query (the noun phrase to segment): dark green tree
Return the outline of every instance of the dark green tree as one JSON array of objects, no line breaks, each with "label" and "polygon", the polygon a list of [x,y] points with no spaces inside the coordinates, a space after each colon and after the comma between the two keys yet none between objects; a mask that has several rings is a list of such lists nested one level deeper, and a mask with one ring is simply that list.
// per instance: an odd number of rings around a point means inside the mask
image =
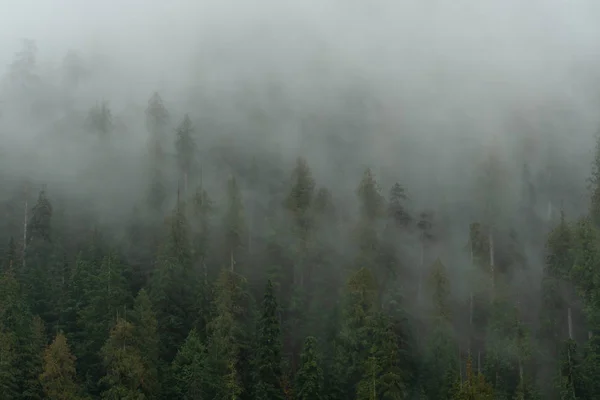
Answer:
[{"label": "dark green tree", "polygon": [[171,369],[171,373],[173,380],[171,389],[173,398],[185,400],[199,400],[208,398],[209,388],[211,384],[208,379],[209,377],[207,369],[207,355],[206,348],[202,342],[201,337],[195,329],[192,329],[186,340],[178,352],[173,362]]},{"label": "dark green tree", "polygon": [[321,363],[321,359],[318,352],[316,339],[310,335],[305,341],[301,357],[300,367],[296,375],[294,390],[295,398],[299,400],[321,400],[325,398],[324,391],[324,376]]},{"label": "dark green tree", "polygon": [[176,138],[175,145],[177,153],[177,159],[180,173],[183,180],[183,187],[184,193],[187,192],[188,181],[194,162],[196,150],[196,144],[193,137],[195,130],[188,114],[185,114],[183,120],[177,128],[176,131]]},{"label": "dark green tree", "polygon": [[167,228],[167,236],[158,256],[151,280],[149,293],[157,316],[161,350],[160,349],[161,359],[169,364],[187,336],[196,318],[196,283],[192,269],[192,260],[190,248],[189,227],[185,211],[184,205],[180,203],[176,207],[168,221]]},{"label": "dark green tree", "polygon": [[136,341],[135,328],[133,324],[121,318],[119,318],[111,331],[109,338],[102,348],[101,353],[105,368],[106,374],[101,380],[101,384],[105,389],[102,393],[102,398],[107,400],[130,399],[145,399],[154,397],[147,397],[145,393],[146,385],[153,385],[152,377],[147,375],[147,371],[144,365],[141,352],[137,345]]},{"label": "dark green tree", "polygon": [[255,359],[256,377],[256,386],[254,394],[254,399],[267,400],[275,400],[284,398],[281,385],[282,379],[281,336],[281,329],[278,315],[279,311],[272,284],[269,279],[266,287],[262,305],[262,313],[258,325],[258,340]]},{"label": "dark green tree", "polygon": [[52,400],[76,400],[81,398],[81,390],[76,381],[75,357],[71,354],[65,334],[59,333],[51,344],[47,348],[44,353],[44,364],[43,371],[39,378],[42,384],[47,399]]}]

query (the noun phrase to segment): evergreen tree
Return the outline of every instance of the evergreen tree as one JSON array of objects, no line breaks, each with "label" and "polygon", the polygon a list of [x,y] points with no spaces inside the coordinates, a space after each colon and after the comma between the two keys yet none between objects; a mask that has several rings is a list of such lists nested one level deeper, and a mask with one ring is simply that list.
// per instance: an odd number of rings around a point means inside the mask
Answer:
[{"label": "evergreen tree", "polygon": [[65,334],[59,333],[45,351],[44,356],[44,364],[43,371],[40,378],[46,397],[50,400],[75,400],[80,398],[80,389],[76,382],[75,357],[71,354]]},{"label": "evergreen tree", "polygon": [[140,400],[154,397],[147,397],[145,393],[148,385],[154,384],[151,376],[148,376],[141,354],[136,342],[135,328],[131,323],[119,318],[114,326],[106,343],[102,348],[101,353],[107,374],[101,380],[101,384],[106,388],[102,393],[102,398],[107,400],[128,399],[138,399]]},{"label": "evergreen tree", "polygon": [[17,352],[16,339],[12,332],[4,332],[0,329],[0,399],[15,399],[19,397],[19,367],[17,364]]},{"label": "evergreen tree", "polygon": [[193,278],[190,248],[189,228],[183,204],[178,204],[168,222],[168,228],[166,241],[163,245],[157,260],[150,287],[150,294],[157,317],[161,348],[160,352],[162,360],[170,363],[189,332],[195,320],[195,311],[196,301],[195,286],[196,282]]},{"label": "evergreen tree", "polygon": [[451,398],[455,400],[495,400],[494,391],[491,385],[487,383],[484,376],[480,373],[474,373],[472,366],[472,359],[469,357],[466,364],[466,379],[459,386],[456,394]]},{"label": "evergreen tree", "polygon": [[186,113],[183,120],[176,130],[176,136],[177,134],[175,145],[177,153],[177,159],[180,172],[183,179],[183,184],[184,192],[187,190],[189,175],[193,166],[196,148],[196,145],[193,136],[195,130],[189,117]]},{"label": "evergreen tree", "polygon": [[193,328],[186,340],[178,352],[173,362],[172,367],[173,384],[171,389],[173,398],[185,400],[199,400],[208,398],[208,389],[210,385],[208,378],[206,349],[201,340],[200,334]]},{"label": "evergreen tree", "polygon": [[271,281],[269,280],[267,284],[263,300],[262,309],[262,314],[258,326],[258,340],[256,352],[256,367],[257,381],[254,398],[262,400],[275,400],[284,398],[281,386],[282,377],[281,364],[281,330],[278,315],[278,307]]},{"label": "evergreen tree", "polygon": [[151,301],[145,289],[141,289],[135,300],[132,316],[132,322],[134,326],[134,342],[136,347],[139,352],[145,373],[145,377],[143,387],[143,391],[147,399],[156,398],[159,392],[158,382],[159,350],[158,324],[156,316],[152,308]]},{"label": "evergreen tree", "polygon": [[97,135],[102,138],[105,138],[113,132],[114,128],[113,118],[111,110],[109,106],[108,102],[104,101],[100,104],[96,104],[93,108],[90,109],[87,120],[87,128],[93,133]]},{"label": "evergreen tree", "polygon": [[166,132],[169,121],[169,113],[164,104],[160,95],[156,92],[154,92],[148,101],[147,107],[145,111],[146,117],[146,127],[150,135],[151,141],[162,144],[164,140],[164,136]]},{"label": "evergreen tree", "polygon": [[411,222],[411,218],[406,209],[403,203],[407,200],[407,196],[404,188],[399,183],[395,183],[392,187],[390,191],[387,212],[389,218],[399,227],[407,227],[410,222]]},{"label": "evergreen tree", "polygon": [[251,393],[247,384],[246,375],[249,371],[249,352],[250,338],[248,333],[251,329],[250,321],[252,318],[248,295],[245,288],[245,279],[230,270],[224,269],[219,278],[217,285],[215,303],[215,317],[209,326],[211,334],[208,349],[209,370],[211,384],[212,398],[226,400],[249,399]]},{"label": "evergreen tree", "polygon": [[223,223],[224,233],[224,255],[223,264],[229,266],[231,270],[240,271],[239,263],[243,265],[247,249],[247,227],[245,217],[243,201],[240,190],[235,177],[231,176],[228,182],[227,199],[227,207]]},{"label": "evergreen tree", "polygon": [[321,400],[325,398],[323,392],[324,376],[321,364],[321,360],[318,352],[316,339],[310,335],[305,341],[301,357],[301,362],[300,367],[296,375],[295,386],[295,398],[299,400]]},{"label": "evergreen tree", "polygon": [[596,139],[596,144],[593,163],[592,164],[592,168],[591,175],[588,180],[591,194],[590,201],[590,217],[592,222],[595,226],[600,228],[600,135],[598,135]]}]

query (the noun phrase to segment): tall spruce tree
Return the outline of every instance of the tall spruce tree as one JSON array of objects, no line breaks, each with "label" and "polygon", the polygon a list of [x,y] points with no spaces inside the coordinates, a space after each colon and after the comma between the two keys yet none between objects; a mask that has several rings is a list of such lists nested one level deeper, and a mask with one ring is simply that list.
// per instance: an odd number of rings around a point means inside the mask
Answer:
[{"label": "tall spruce tree", "polygon": [[199,400],[209,398],[210,387],[206,348],[202,342],[201,336],[196,329],[192,329],[186,340],[178,352],[172,364],[171,368],[172,384],[170,390],[172,398],[176,398],[184,400]]},{"label": "tall spruce tree", "polygon": [[44,364],[43,371],[39,378],[42,384],[47,399],[52,400],[76,400],[81,398],[81,390],[76,381],[75,357],[71,353],[68,345],[66,336],[60,332],[46,349],[44,353]]},{"label": "tall spruce tree", "polygon": [[254,394],[254,398],[260,400],[275,400],[284,398],[281,385],[282,377],[281,340],[281,329],[278,314],[278,307],[271,281],[269,280],[266,287],[262,305],[262,313],[258,325],[258,338],[255,361],[256,375],[256,386]]},{"label": "tall spruce tree", "polygon": [[324,389],[324,375],[318,350],[316,338],[312,336],[308,336],[305,341],[301,356],[301,360],[300,367],[296,375],[294,388],[295,398],[299,400],[321,400],[325,398]]}]

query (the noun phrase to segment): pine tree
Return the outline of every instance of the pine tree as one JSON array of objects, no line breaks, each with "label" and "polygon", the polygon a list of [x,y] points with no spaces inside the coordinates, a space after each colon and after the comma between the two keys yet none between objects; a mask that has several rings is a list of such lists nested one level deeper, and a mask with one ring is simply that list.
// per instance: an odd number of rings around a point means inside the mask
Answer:
[{"label": "pine tree", "polygon": [[466,377],[465,381],[461,383],[457,392],[452,398],[454,400],[491,400],[495,399],[494,395],[494,391],[491,385],[487,383],[484,376],[480,373],[474,374],[472,366],[472,359],[469,357],[466,364]]},{"label": "pine tree", "polygon": [[160,95],[155,91],[148,101],[148,105],[145,111],[146,117],[146,127],[150,135],[150,141],[162,144],[164,140],[164,136],[166,132],[169,121],[169,113],[164,104]]},{"label": "pine tree", "polygon": [[187,190],[189,175],[193,166],[195,156],[196,146],[193,136],[195,130],[190,119],[188,114],[185,115],[183,120],[176,130],[176,136],[177,134],[175,145],[177,153],[177,157],[180,173],[183,181],[184,194]]},{"label": "pine tree", "polygon": [[196,281],[193,277],[190,247],[189,228],[183,204],[178,204],[168,222],[168,228],[166,240],[161,249],[151,281],[149,293],[157,316],[161,348],[160,353],[163,361],[170,363],[189,332],[195,320],[196,314]]},{"label": "pine tree", "polygon": [[375,280],[369,269],[363,268],[354,273],[348,280],[344,302],[343,323],[338,338],[340,346],[337,351],[339,367],[344,369],[336,378],[339,384],[347,385],[344,389],[343,398],[354,398],[357,389],[356,385],[364,374],[364,366],[375,366],[367,363],[370,351],[369,324],[375,308],[378,294]]},{"label": "pine tree", "polygon": [[178,352],[173,362],[171,369],[171,373],[173,377],[173,382],[171,390],[173,398],[185,400],[191,400],[208,398],[208,388],[210,385],[208,378],[206,349],[201,340],[199,333],[193,328],[186,340]]},{"label": "pine tree", "polygon": [[316,339],[310,335],[305,341],[301,357],[300,367],[296,375],[295,382],[295,398],[299,400],[321,400],[325,398],[323,391],[324,380],[324,376],[321,364],[321,359],[318,352]]},{"label": "pine tree", "polygon": [[224,253],[223,264],[228,266],[233,271],[239,271],[244,269],[238,266],[243,263],[247,249],[247,229],[245,217],[243,201],[240,190],[235,177],[231,176],[228,182],[227,201],[227,208],[223,223],[224,233]]},{"label": "pine tree", "polygon": [[159,353],[159,348],[158,325],[156,316],[153,310],[151,301],[145,289],[141,289],[135,300],[131,319],[134,326],[134,340],[136,348],[139,352],[145,372],[145,378],[142,387],[145,396],[149,399],[157,397],[159,392],[158,381]]},{"label": "pine tree", "polygon": [[424,357],[424,369],[422,379],[424,389],[429,398],[448,398],[451,394],[453,385],[459,375],[457,358],[458,350],[452,334],[450,307],[449,301],[450,297],[450,288],[445,267],[438,257],[433,267],[429,283],[431,288],[433,309],[431,316],[433,322],[431,331],[428,335]]},{"label": "pine tree", "polygon": [[52,223],[53,207],[46,195],[45,190],[41,190],[37,201],[32,210],[32,214],[27,226],[27,245],[25,249],[25,262],[21,271],[21,280],[25,294],[29,300],[32,312],[40,316],[47,326],[56,328],[62,311],[59,306],[61,298],[58,294],[62,294],[64,274],[63,263],[58,255],[56,245],[53,241],[52,234]]},{"label": "pine tree", "polygon": [[49,400],[75,400],[80,398],[80,389],[76,382],[75,358],[71,353],[64,334],[59,333],[45,351],[44,356],[44,367],[40,378],[45,394]]},{"label": "pine tree", "polygon": [[365,171],[362,179],[357,190],[360,201],[360,214],[362,218],[371,221],[373,221],[382,216],[385,202],[380,190],[379,186],[372,171],[368,167]]},{"label": "pine tree", "polygon": [[145,385],[152,384],[152,377],[148,375],[139,349],[136,342],[135,328],[131,323],[119,318],[111,331],[109,338],[102,348],[101,354],[107,374],[101,380],[101,385],[106,388],[102,393],[102,398],[107,400],[128,399],[137,399],[141,400],[147,398],[144,393]]},{"label": "pine tree", "polygon": [[582,373],[581,361],[577,349],[577,345],[575,341],[571,339],[565,341],[561,350],[558,381],[556,386],[562,400],[573,400],[585,398],[585,382]]},{"label": "pine tree", "polygon": [[209,327],[211,334],[209,341],[208,354],[212,398],[219,400],[233,400],[249,398],[249,389],[245,375],[249,372],[249,350],[250,338],[248,334],[251,329],[250,321],[252,317],[248,294],[245,288],[245,279],[231,270],[223,269],[217,283],[215,303],[215,316]]},{"label": "pine tree", "polygon": [[388,218],[394,222],[397,227],[407,227],[411,221],[411,218],[406,209],[403,203],[407,200],[407,196],[404,188],[399,183],[395,183],[392,187],[390,191],[388,204],[387,208],[387,212]]},{"label": "pine tree", "polygon": [[282,373],[281,366],[281,330],[278,315],[278,307],[271,281],[269,280],[266,287],[262,307],[262,314],[258,326],[258,340],[255,359],[257,380],[254,398],[261,400],[275,400],[284,398],[281,386]]},{"label": "pine tree", "polygon": [[596,141],[596,145],[591,175],[589,178],[589,188],[591,193],[590,200],[590,217],[593,224],[598,228],[600,228],[600,135],[598,135]]},{"label": "pine tree", "polygon": [[114,128],[113,118],[111,110],[109,106],[108,102],[104,101],[100,104],[96,104],[93,108],[90,109],[87,120],[87,128],[93,133],[97,135],[102,138],[106,138],[113,132]]},{"label": "pine tree", "polygon": [[0,399],[15,399],[19,397],[19,367],[17,364],[17,347],[15,335],[11,332],[5,332],[0,329]]}]

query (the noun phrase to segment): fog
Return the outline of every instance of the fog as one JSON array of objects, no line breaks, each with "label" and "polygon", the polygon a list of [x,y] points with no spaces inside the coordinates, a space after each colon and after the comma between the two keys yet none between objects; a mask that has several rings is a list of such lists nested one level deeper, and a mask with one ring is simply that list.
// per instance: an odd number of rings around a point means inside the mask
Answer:
[{"label": "fog", "polygon": [[[575,216],[587,208],[585,179],[589,173],[594,135],[599,124],[600,46],[599,5],[592,1],[453,1],[350,1],[236,1],[112,1],[88,3],[65,1],[3,1],[0,19],[0,59],[7,70],[26,37],[38,46],[33,73],[40,78],[32,87],[15,86],[7,74],[1,95],[2,174],[65,188],[86,198],[95,197],[104,218],[121,218],[140,198],[146,184],[142,157],[146,149],[145,109],[150,95],[158,90],[170,112],[173,128],[188,112],[202,136],[200,158],[207,161],[224,146],[238,155],[271,157],[291,169],[297,155],[306,157],[319,183],[331,188],[338,198],[351,198],[365,166],[374,169],[385,192],[397,180],[407,188],[413,212],[430,207],[445,215],[457,242],[466,240],[468,223],[482,216],[476,211],[477,178],[488,154],[496,154],[504,171],[503,199],[508,210],[519,202],[523,163],[527,163],[540,191],[535,213],[546,218],[549,202]],[[114,116],[116,133],[110,156],[94,148],[82,126],[88,110],[106,100]],[[76,85],[64,83],[73,73],[64,61],[68,51],[76,51],[84,74]],[[213,174],[204,172],[205,183],[221,192],[224,173],[216,166]],[[248,189],[247,197],[264,203],[264,194]],[[552,174],[554,188],[542,187],[543,174]]]}]

